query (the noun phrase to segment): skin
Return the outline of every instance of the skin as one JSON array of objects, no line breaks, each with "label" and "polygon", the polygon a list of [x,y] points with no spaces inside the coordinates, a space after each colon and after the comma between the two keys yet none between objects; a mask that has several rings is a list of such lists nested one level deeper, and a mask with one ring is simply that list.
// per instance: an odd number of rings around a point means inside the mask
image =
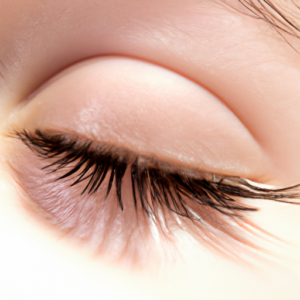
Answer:
[{"label": "skin", "polygon": [[[67,131],[132,149],[141,153],[154,155],[173,164],[219,174],[241,176],[263,184],[285,186],[300,182],[300,159],[298,153],[300,145],[300,85],[300,55],[265,22],[247,16],[243,7],[233,0],[227,3],[242,11],[241,13],[220,1],[164,0],[145,1],[127,0],[78,1],[3,0],[0,12],[0,128],[1,132],[0,199],[0,232],[1,242],[0,299],[223,299],[299,299],[300,262],[300,207],[277,203],[256,202],[261,210],[249,217],[257,224],[288,243],[269,242],[259,239],[255,243],[277,254],[270,260],[277,263],[270,264],[267,253],[255,266],[233,262],[193,243],[183,236],[181,241],[182,255],[174,260],[173,264],[157,269],[133,270],[108,263],[103,259],[94,257],[76,245],[58,236],[25,209],[14,179],[5,161],[13,154],[10,140],[5,136],[10,126],[34,128],[38,126]],[[292,39],[293,47],[300,49],[298,39]]]}]

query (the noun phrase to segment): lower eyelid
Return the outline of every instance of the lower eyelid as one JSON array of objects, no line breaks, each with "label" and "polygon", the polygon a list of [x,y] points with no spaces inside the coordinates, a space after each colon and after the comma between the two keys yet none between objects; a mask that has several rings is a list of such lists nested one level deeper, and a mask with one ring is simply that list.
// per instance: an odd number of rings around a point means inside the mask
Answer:
[{"label": "lower eyelid", "polygon": [[[62,134],[54,135],[37,130],[29,133],[25,130],[14,134],[10,154],[7,158],[15,179],[19,184],[24,198],[42,219],[54,227],[56,231],[68,236],[78,243],[109,261],[125,262],[135,266],[148,266],[151,261],[168,261],[179,248],[182,234],[187,237],[220,253],[234,259],[240,259],[239,253],[252,255],[258,247],[249,241],[250,236],[267,234],[246,219],[246,213],[257,209],[244,203],[242,199],[266,199],[275,201],[299,204],[298,185],[281,189],[260,188],[241,178],[224,176],[214,176],[215,181],[180,170],[165,169],[154,161],[145,159],[139,160],[139,155],[103,145],[99,147],[95,144]],[[83,180],[79,182],[75,179],[83,175]],[[79,169],[75,166],[80,162],[84,162]],[[102,183],[100,173],[105,175]],[[94,184],[99,188],[93,189]]]},{"label": "lower eyelid", "polygon": [[[148,219],[139,214],[139,219],[132,202],[126,202],[126,213],[122,213],[116,199],[112,194],[104,201],[108,179],[106,179],[103,186],[96,194],[80,196],[81,191],[84,187],[84,183],[69,189],[69,182],[54,182],[58,175],[46,176],[39,166],[32,168],[32,164],[29,168],[16,168],[18,179],[37,212],[42,212],[42,218],[46,219],[48,223],[65,235],[82,245],[94,253],[98,253],[109,260],[116,261],[120,259],[129,262],[128,255],[134,257],[134,261],[130,261],[134,264],[145,260],[145,249],[150,248],[143,244],[150,242],[150,228]],[[128,196],[124,198],[130,198],[130,188],[126,187],[129,183],[125,184],[123,191]],[[26,161],[22,161],[22,166],[26,165]]]},{"label": "lower eyelid", "polygon": [[[231,247],[238,248],[244,243],[248,243],[242,236],[241,232],[235,224],[234,218],[222,216],[210,207],[203,207],[202,213],[203,221],[197,223],[174,215],[167,211],[162,211],[156,215],[157,220],[151,220],[142,209],[139,203],[137,212],[134,207],[129,168],[125,175],[122,190],[125,208],[123,212],[120,208],[115,193],[115,188],[105,200],[106,191],[109,175],[105,180],[104,184],[96,194],[80,196],[86,182],[70,188],[70,181],[55,181],[60,174],[50,174],[45,177],[45,170],[41,170],[45,165],[45,161],[41,160],[27,147],[18,143],[18,153],[23,153],[22,156],[15,155],[11,162],[15,171],[14,175],[24,190],[37,212],[42,212],[42,218],[52,225],[60,232],[86,248],[98,254],[103,258],[112,261],[116,261],[137,266],[149,265],[149,261],[170,261],[177,250],[177,237],[182,233],[215,250],[228,252]],[[231,239],[227,232],[231,232]],[[63,170],[60,175],[66,174]]]},{"label": "lower eyelid", "polygon": [[125,175],[122,190],[124,205],[126,209],[123,213],[120,208],[114,190],[104,202],[109,177],[95,194],[79,196],[85,186],[85,182],[70,188],[70,181],[55,181],[60,174],[54,174],[45,177],[45,171],[41,170],[45,163],[40,160],[26,147],[22,145],[19,149],[24,155],[10,158],[10,163],[13,167],[13,175],[21,187],[23,198],[28,197],[27,201],[30,208],[40,215],[38,219],[44,220],[60,234],[64,235],[93,253],[99,254],[102,258],[112,262],[121,262],[135,266],[141,266],[146,261],[163,259],[168,261],[171,253],[162,253],[161,249],[168,249],[162,245],[171,241],[160,236],[158,230],[139,206],[137,213],[132,200],[132,194],[129,169]]}]

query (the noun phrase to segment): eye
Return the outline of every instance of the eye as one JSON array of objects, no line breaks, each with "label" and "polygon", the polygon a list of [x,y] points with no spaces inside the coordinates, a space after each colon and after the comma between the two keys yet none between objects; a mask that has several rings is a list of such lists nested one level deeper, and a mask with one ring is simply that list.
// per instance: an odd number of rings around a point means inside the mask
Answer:
[{"label": "eye", "polygon": [[245,179],[205,173],[194,170],[183,169],[158,161],[154,158],[141,157],[137,153],[107,145],[100,145],[94,142],[63,133],[28,132],[24,130],[15,133],[15,137],[24,144],[22,159],[14,162],[17,177],[37,212],[39,211],[48,222],[67,235],[83,243],[94,251],[112,261],[124,261],[139,265],[145,261],[167,257],[167,253],[160,253],[168,244],[175,249],[179,236],[183,233],[203,244],[224,254],[232,256],[232,247],[247,246],[255,248],[248,239],[255,225],[246,220],[247,213],[258,209],[245,203],[242,199],[264,199],[292,203],[292,199],[299,197],[299,193],[293,191],[297,186],[291,188],[275,190],[260,188]]},{"label": "eye", "polygon": [[[88,76],[95,80],[88,91],[85,83],[82,92],[78,86],[72,91],[77,76],[76,70],[60,78],[20,109],[17,126],[12,118],[11,127],[15,128],[11,135],[12,147],[8,161],[24,198],[40,217],[61,232],[108,260],[128,263],[139,266],[158,260],[167,260],[178,250],[182,234],[199,243],[234,259],[239,246],[248,251],[256,246],[250,242],[251,232],[258,228],[247,219],[247,213],[255,211],[255,199],[265,199],[292,203],[298,197],[297,186],[278,190],[262,188],[250,182],[251,176],[246,166],[247,154],[261,156],[251,137],[227,108],[202,89],[176,75],[155,68],[143,64],[143,74],[139,73],[140,65],[130,61],[100,61],[96,69],[93,62],[92,73],[86,65],[79,69],[80,78]],[[116,95],[110,91],[116,77],[119,84]],[[165,102],[156,100],[163,93]],[[243,199],[253,199],[249,206]],[[115,78],[104,70],[114,71]],[[146,98],[144,86],[149,88]],[[101,88],[94,82],[102,82]],[[96,85],[99,96],[93,89]],[[67,76],[74,76],[70,82]],[[182,103],[183,95],[186,100]]]}]

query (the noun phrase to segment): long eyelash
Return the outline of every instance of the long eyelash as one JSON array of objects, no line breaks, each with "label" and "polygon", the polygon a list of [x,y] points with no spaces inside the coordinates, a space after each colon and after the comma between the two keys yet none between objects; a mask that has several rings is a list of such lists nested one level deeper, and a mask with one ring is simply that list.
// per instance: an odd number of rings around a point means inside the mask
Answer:
[{"label": "long eyelash", "polygon": [[20,132],[16,132],[16,136],[41,158],[54,161],[47,165],[42,169],[51,170],[47,173],[54,173],[67,167],[72,163],[76,163],[70,170],[55,180],[73,180],[71,187],[83,181],[87,182],[82,194],[95,194],[102,184],[105,178],[109,176],[106,197],[110,194],[114,182],[117,197],[120,208],[124,210],[121,190],[123,178],[127,169],[130,168],[133,198],[136,210],[139,202],[145,213],[149,216],[154,215],[160,207],[166,208],[177,215],[194,221],[200,219],[194,208],[204,206],[209,207],[225,215],[232,217],[243,217],[242,212],[254,211],[258,209],[244,204],[238,198],[257,199],[262,199],[295,204],[299,204],[295,199],[299,199],[300,195],[297,191],[299,185],[281,189],[268,189],[255,186],[245,179],[234,177],[222,177],[217,181],[211,181],[206,178],[195,178],[184,174],[167,171],[149,163],[140,157],[129,152],[123,151],[122,155],[113,151],[108,147],[94,148],[92,142],[81,143],[75,138],[69,138],[62,134],[50,135],[37,130],[33,134],[24,130]]}]

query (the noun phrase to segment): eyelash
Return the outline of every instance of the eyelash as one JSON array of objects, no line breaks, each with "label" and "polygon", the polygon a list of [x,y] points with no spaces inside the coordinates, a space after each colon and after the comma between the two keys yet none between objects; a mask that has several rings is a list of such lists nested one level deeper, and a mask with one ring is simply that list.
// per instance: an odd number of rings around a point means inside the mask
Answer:
[{"label": "eyelash", "polygon": [[[42,168],[48,170],[47,174],[55,174],[66,169],[68,170],[54,180],[57,181],[71,181],[70,187],[74,187],[80,183],[86,183],[81,194],[94,195],[102,185],[105,179],[109,177],[106,193],[106,199],[111,192],[114,184],[118,203],[121,210],[126,210],[122,196],[122,180],[128,168],[130,168],[130,173],[134,206],[137,213],[139,206],[143,212],[157,223],[159,210],[163,214],[167,212],[189,221],[201,227],[207,218],[215,218],[208,215],[212,210],[230,219],[242,227],[241,223],[244,219],[244,213],[258,210],[241,202],[240,198],[255,199],[264,199],[287,203],[298,204],[298,202],[290,200],[299,198],[299,194],[295,191],[299,185],[281,189],[269,189],[257,187],[247,180],[237,177],[217,176],[218,180],[207,180],[208,176],[199,175],[181,170],[175,170],[166,164],[160,163],[153,159],[147,159],[129,151],[107,146],[95,146],[92,141],[82,142],[79,138],[62,134],[49,134],[41,131],[29,132],[22,130],[13,134],[42,159],[51,162]],[[237,235],[232,234],[232,229],[227,224],[220,229],[220,222],[216,220],[210,220],[209,225],[217,228],[235,240],[239,239],[243,243]]]}]

